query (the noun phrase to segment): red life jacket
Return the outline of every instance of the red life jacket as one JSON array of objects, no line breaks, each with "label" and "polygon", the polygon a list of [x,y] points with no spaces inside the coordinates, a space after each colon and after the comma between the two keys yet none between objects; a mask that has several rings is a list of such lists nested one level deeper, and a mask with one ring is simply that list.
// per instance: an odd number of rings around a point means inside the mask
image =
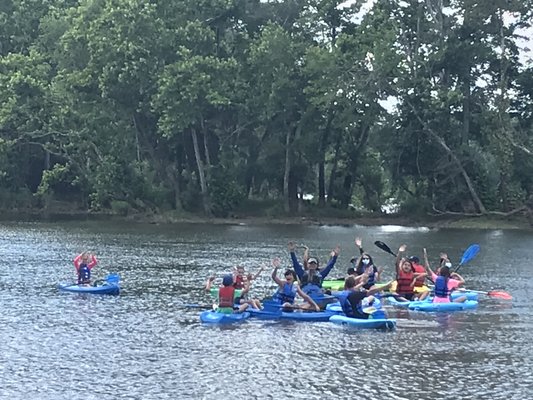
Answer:
[{"label": "red life jacket", "polygon": [[[412,265],[415,273],[424,273],[426,272],[424,266],[421,265],[416,263],[413,263]],[[425,277],[420,277],[416,279],[415,284],[416,287],[424,286],[425,282]]]},{"label": "red life jacket", "polygon": [[234,279],[234,285],[233,285],[235,289],[243,289],[244,287],[244,276],[242,275],[236,275]]},{"label": "red life jacket", "polygon": [[400,269],[398,272],[397,277],[397,285],[396,292],[401,295],[404,294],[408,294],[413,293],[413,289],[414,289],[411,285],[412,282],[414,278],[414,274],[413,272],[409,272],[407,273]]},{"label": "red life jacket", "polygon": [[235,289],[233,286],[223,286],[219,288],[218,298],[219,296],[219,307],[222,308],[233,308],[234,303],[234,299]]}]

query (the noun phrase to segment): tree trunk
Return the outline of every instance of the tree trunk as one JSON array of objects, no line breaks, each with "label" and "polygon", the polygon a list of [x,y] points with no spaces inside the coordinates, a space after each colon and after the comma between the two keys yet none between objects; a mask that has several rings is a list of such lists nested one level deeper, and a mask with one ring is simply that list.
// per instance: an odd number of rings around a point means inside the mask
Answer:
[{"label": "tree trunk", "polygon": [[327,204],[330,204],[334,194],[334,187],[335,179],[337,172],[338,163],[340,148],[341,140],[341,136],[339,133],[335,146],[335,150],[333,164],[329,179],[328,187],[328,191]]},{"label": "tree trunk", "polygon": [[325,180],[325,155],[332,122],[334,117],[334,113],[332,107],[328,111],[328,115],[325,128],[321,137],[318,153],[319,160],[318,165],[318,203],[319,207],[323,208],[326,203]]},{"label": "tree trunk", "polygon": [[183,211],[183,205],[181,199],[180,176],[180,174],[175,165],[176,164],[169,164],[166,169],[167,174],[168,178],[171,183],[174,194],[174,207],[176,211]]},{"label": "tree trunk", "polygon": [[286,139],[285,146],[286,146],[285,153],[285,160],[284,181],[283,186],[284,206],[285,212],[288,213],[290,212],[290,208],[289,185],[289,180],[291,169],[291,138],[292,134],[291,129],[287,129]]},{"label": "tree trunk", "polygon": [[205,176],[205,171],[199,148],[197,133],[194,127],[191,132],[196,162],[198,170],[201,192],[203,208],[204,208],[204,213],[209,216],[211,215],[211,209],[209,200],[209,196],[207,184]]},{"label": "tree trunk", "polygon": [[451,159],[456,165],[460,171],[470,193],[471,197],[477,208],[480,213],[484,214],[488,213],[484,205],[479,197],[469,176],[464,168],[462,164],[455,154],[447,145],[443,138],[442,138],[421,118],[416,110],[413,105],[409,102],[407,102],[418,120],[428,133],[445,151],[449,155]]},{"label": "tree trunk", "polygon": [[467,73],[464,80],[463,85],[463,121],[462,140],[462,144],[465,145],[467,144],[469,139],[470,121],[470,99],[471,95],[470,80],[471,71],[469,65],[467,68]]}]

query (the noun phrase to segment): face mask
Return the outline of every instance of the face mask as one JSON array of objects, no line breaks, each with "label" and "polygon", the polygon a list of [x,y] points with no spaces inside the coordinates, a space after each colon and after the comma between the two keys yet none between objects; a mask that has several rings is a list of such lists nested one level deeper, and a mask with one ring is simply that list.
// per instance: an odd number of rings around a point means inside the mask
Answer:
[{"label": "face mask", "polygon": [[367,265],[371,262],[370,261],[369,259],[362,259],[362,264],[366,266]]},{"label": "face mask", "polygon": [[452,263],[451,262],[447,262],[443,265],[449,268],[453,267],[452,266]]}]

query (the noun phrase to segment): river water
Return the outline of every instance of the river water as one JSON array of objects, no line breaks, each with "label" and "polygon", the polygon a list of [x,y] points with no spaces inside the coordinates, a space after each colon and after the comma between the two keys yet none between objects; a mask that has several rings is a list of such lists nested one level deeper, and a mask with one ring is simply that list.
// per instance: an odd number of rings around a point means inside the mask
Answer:
[{"label": "river water", "polygon": [[[0,399],[322,399],[326,398],[391,399],[525,399],[533,397],[533,349],[527,344],[533,340],[532,231],[419,229],[394,227],[263,225],[215,225],[193,224],[165,225],[117,224],[109,222],[11,223],[0,223],[0,309]],[[350,330],[330,323],[304,323],[252,320],[233,326],[205,326],[199,320],[200,309],[186,306],[211,302],[202,289],[209,273],[220,275],[241,263],[250,271],[278,256],[288,265],[287,241],[292,240],[309,245],[314,255],[324,262],[337,243],[343,248],[332,277],[343,275],[354,252],[353,238],[361,235],[364,249],[372,254],[378,265],[385,266],[385,276],[393,277],[393,258],[371,244],[378,239],[394,248],[406,242],[410,254],[421,255],[424,245],[434,263],[440,251],[446,251],[456,263],[470,243],[479,243],[482,249],[476,258],[460,269],[470,289],[503,289],[513,294],[513,302],[481,297],[478,310],[440,315],[386,309],[398,321],[396,332]],[[116,271],[121,277],[122,291],[119,297],[59,293],[57,283],[75,280],[72,258],[84,249],[96,252],[101,262],[92,272],[96,278]],[[253,293],[261,298],[273,291],[270,266],[253,286]]]}]

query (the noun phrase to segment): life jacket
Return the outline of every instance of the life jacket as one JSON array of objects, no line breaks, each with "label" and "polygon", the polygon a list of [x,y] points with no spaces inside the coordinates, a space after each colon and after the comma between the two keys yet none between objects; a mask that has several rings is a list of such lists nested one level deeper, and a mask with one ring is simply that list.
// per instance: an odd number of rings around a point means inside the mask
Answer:
[{"label": "life jacket", "polygon": [[86,284],[90,283],[91,273],[91,271],[87,264],[81,264],[78,268],[78,284]]},{"label": "life jacket", "polygon": [[219,300],[219,304],[218,304],[220,308],[233,308],[234,302],[235,288],[232,286],[224,286],[219,288],[218,296]]},{"label": "life jacket", "polygon": [[307,270],[301,278],[301,282],[302,290],[306,285],[311,284],[315,285],[321,288],[322,284],[322,279],[320,275],[318,270],[313,274],[311,275]]},{"label": "life jacket", "polygon": [[412,272],[407,273],[402,270],[399,270],[397,276],[397,285],[396,292],[401,295],[402,294],[408,294],[413,293],[414,288],[411,285],[412,282],[414,278],[414,273]]},{"label": "life jacket", "polygon": [[357,306],[356,310],[354,310],[351,303],[348,298],[352,291],[348,290],[345,290],[336,295],[337,299],[338,298],[344,313],[347,317],[356,318],[356,314],[361,314],[363,313],[362,309],[362,305],[361,301]]},{"label": "life jacket", "polygon": [[285,283],[282,288],[281,288],[277,291],[273,297],[274,298],[278,300],[282,303],[288,303],[293,304],[295,300],[297,290],[294,284]]},{"label": "life jacket", "polygon": [[449,295],[448,284],[448,280],[446,277],[442,276],[438,276],[435,281],[434,293],[436,297],[447,298]]},{"label": "life jacket", "polygon": [[[421,265],[416,263],[412,263],[413,267],[415,273],[423,273],[425,272],[425,268]],[[420,286],[424,286],[425,282],[425,277],[418,277],[415,282],[415,286],[420,287]]]},{"label": "life jacket", "polygon": [[242,275],[236,275],[234,279],[234,283],[233,285],[235,289],[243,289],[244,287],[244,276]]}]

